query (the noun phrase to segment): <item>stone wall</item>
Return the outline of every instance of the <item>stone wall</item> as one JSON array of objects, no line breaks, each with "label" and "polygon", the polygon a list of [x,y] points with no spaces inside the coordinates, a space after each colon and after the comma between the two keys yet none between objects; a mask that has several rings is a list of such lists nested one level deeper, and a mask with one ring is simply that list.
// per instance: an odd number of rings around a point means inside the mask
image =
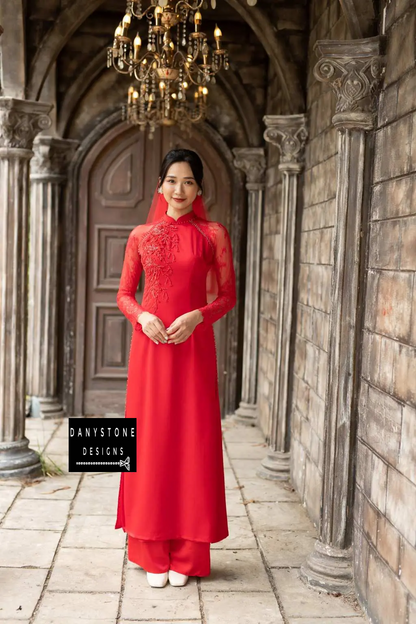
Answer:
[{"label": "stone wall", "polygon": [[338,0],[318,1],[311,3],[307,85],[307,112],[309,123],[309,140],[306,147],[303,198],[303,209],[300,215],[299,270],[297,300],[293,387],[291,452],[292,456],[292,480],[315,523],[319,521],[320,502],[322,478],[324,425],[324,406],[326,387],[329,317],[331,306],[330,293],[333,258],[332,241],[335,211],[337,134],[331,122],[335,107],[335,97],[329,87],[317,81],[313,75],[313,69],[317,60],[312,48],[316,41],[322,39],[350,39],[349,33]]},{"label": "stone wall", "polygon": [[416,12],[415,3],[408,1],[389,4],[386,19],[386,70],[375,137],[375,155],[370,213],[365,320],[362,338],[362,372],[359,415],[355,525],[355,580],[361,601],[366,604],[373,621],[391,624],[416,623],[416,323],[416,101],[415,34]]}]

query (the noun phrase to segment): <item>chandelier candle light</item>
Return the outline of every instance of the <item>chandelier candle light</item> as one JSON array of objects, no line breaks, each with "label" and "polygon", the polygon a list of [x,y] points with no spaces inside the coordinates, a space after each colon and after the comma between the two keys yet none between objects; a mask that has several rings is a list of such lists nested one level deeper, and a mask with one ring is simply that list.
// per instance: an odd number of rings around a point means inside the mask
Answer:
[{"label": "chandelier candle light", "polygon": [[[141,0],[128,0],[125,14],[115,32],[113,46],[108,48],[107,66],[115,68],[118,72],[136,79],[139,85],[129,87],[127,105],[123,107],[123,116],[128,122],[139,126],[143,131],[148,125],[151,136],[158,125],[172,125],[178,123],[182,126],[188,122],[195,123],[205,120],[208,83],[214,83],[216,74],[223,68],[227,70],[229,66],[228,53],[221,46],[222,32],[217,25],[214,31],[215,47],[211,48],[208,44],[207,35],[201,30],[202,22],[201,8],[205,0],[195,0],[191,2],[184,0],[151,0],[147,7],[143,9]],[[133,40],[128,34],[133,17],[147,20],[147,44],[144,48],[138,31]],[[186,94],[193,90],[193,97]],[[215,2],[211,1],[211,5],[215,8]]]}]

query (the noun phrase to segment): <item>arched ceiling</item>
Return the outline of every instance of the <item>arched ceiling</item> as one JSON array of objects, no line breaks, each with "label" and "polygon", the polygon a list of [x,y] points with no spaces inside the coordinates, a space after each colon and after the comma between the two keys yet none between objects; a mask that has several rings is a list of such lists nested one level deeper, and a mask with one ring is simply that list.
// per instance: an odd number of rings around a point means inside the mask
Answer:
[{"label": "arched ceiling", "polygon": [[[224,33],[224,42],[229,49],[232,62],[248,47],[259,49],[258,57],[263,56],[262,66],[270,63],[279,81],[289,112],[302,112],[304,107],[304,98],[301,85],[303,69],[299,60],[305,19],[303,0],[293,0],[291,8],[273,0],[259,0],[257,7],[248,7],[245,0],[223,0],[214,12],[210,9],[203,12],[207,32],[212,32],[215,20],[220,23]],[[88,33],[84,38],[84,53],[83,68],[92,62],[93,55],[98,53],[97,44],[100,49],[111,41],[111,34],[125,7],[125,0],[75,0],[65,4],[58,0],[32,0],[27,4],[28,42],[29,73],[27,95],[28,99],[39,99],[44,81],[56,60],[60,63],[61,57],[71,45],[71,40],[82,34],[85,26]],[[72,75],[71,85],[80,73],[76,66],[76,58],[72,58],[70,64],[76,73]],[[251,70],[251,76],[255,78],[255,70]],[[239,65],[244,65],[244,58]],[[235,67],[238,74],[239,68]]]},{"label": "arched ceiling", "polygon": [[[104,84],[108,83],[106,76],[110,75],[116,79],[117,91],[112,89],[110,101],[106,96],[105,89],[99,97],[101,103],[106,99],[110,108],[120,108],[120,102],[125,99],[126,92],[124,79],[115,72],[105,70],[107,47],[105,47],[86,65],[71,84],[69,88],[65,89],[59,113],[58,135],[67,136],[73,132],[75,117],[82,116],[78,110],[86,105],[86,101],[92,101],[87,97],[95,83],[99,82],[102,90]],[[209,111],[214,118],[214,109],[218,112],[218,106],[222,104],[224,109],[222,117],[225,118],[225,110],[235,109],[234,129],[239,138],[236,144],[247,145],[260,145],[262,137],[262,132],[255,108],[245,88],[238,75],[231,68],[224,77],[220,73],[217,79],[218,87],[211,89]],[[220,130],[221,123],[214,124]],[[215,102],[214,95],[218,96]]]}]

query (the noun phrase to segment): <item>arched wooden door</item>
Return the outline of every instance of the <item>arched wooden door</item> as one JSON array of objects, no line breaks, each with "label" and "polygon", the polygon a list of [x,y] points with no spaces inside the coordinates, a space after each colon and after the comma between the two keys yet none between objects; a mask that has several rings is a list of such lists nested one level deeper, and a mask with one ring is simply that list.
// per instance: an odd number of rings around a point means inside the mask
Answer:
[{"label": "arched wooden door", "polygon": [[[92,149],[83,165],[80,181],[80,207],[84,212],[84,232],[79,232],[80,252],[85,259],[85,275],[78,275],[78,293],[84,289],[84,306],[78,306],[77,327],[84,334],[83,349],[83,365],[82,384],[78,384],[76,392],[82,392],[83,414],[124,413],[124,407],[128,361],[131,337],[131,324],[119,311],[116,300],[125,247],[129,233],[138,224],[145,222],[156,185],[160,163],[165,153],[170,149],[178,147],[193,149],[198,152],[204,162],[204,175],[205,195],[210,218],[221,222],[229,229],[231,222],[231,182],[221,158],[211,144],[196,134],[185,140],[176,128],[159,130],[151,141],[137,129],[124,124],[110,130]],[[223,412],[223,405],[226,353],[226,319],[221,319],[215,326],[221,407]],[[144,274],[140,281],[136,298],[141,301],[144,285]]]}]

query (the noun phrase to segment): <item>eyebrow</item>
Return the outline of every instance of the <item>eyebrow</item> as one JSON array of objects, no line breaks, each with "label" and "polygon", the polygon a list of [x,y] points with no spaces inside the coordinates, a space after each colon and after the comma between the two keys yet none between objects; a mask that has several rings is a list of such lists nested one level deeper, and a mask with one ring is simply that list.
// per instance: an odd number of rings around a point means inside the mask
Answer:
[{"label": "eyebrow", "polygon": [[[175,178],[178,176],[170,175],[170,174],[165,177],[171,178]],[[182,179],[190,179],[194,180],[194,177],[186,177],[184,178]]]}]

